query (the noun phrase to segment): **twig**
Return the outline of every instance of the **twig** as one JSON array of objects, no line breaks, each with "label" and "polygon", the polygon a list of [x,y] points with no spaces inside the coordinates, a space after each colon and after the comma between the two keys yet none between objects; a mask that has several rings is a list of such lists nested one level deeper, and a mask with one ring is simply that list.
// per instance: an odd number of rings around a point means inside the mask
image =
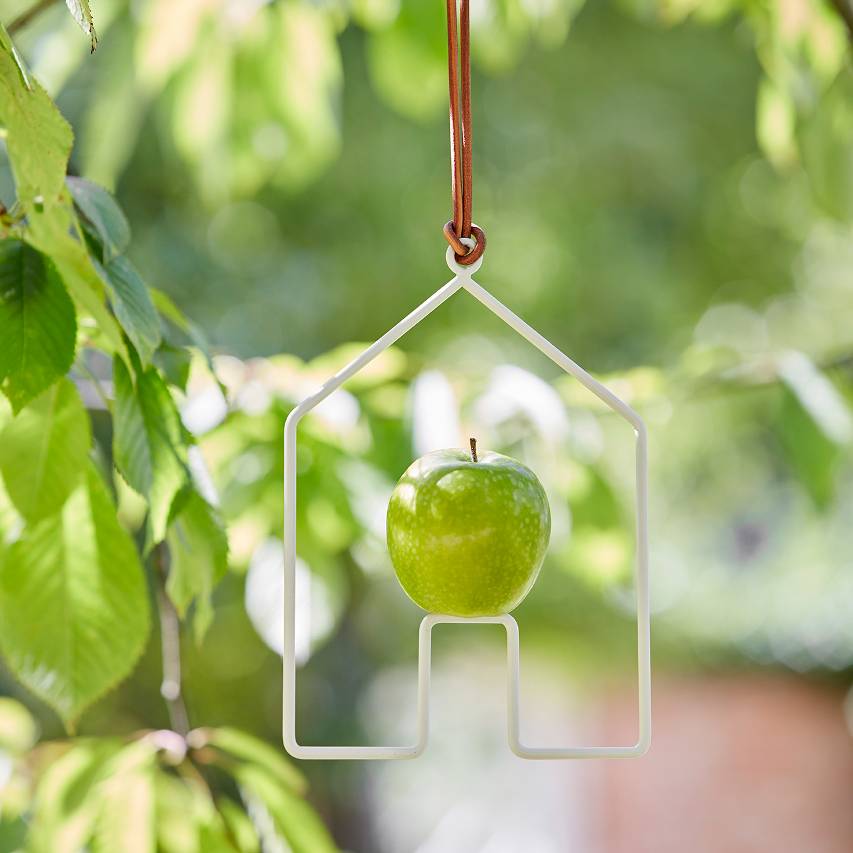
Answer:
[{"label": "twig", "polygon": [[162,679],[160,691],[167,707],[172,729],[184,738],[189,732],[189,719],[182,691],[180,622],[176,609],[169,598],[165,588],[167,575],[167,552],[165,544],[161,543],[155,548],[153,557],[157,578],[157,600],[160,624],[162,667]]},{"label": "twig", "polygon": [[10,23],[7,28],[7,32],[11,35],[28,25],[33,20],[43,12],[52,6],[57,0],[40,0],[29,9],[25,11]]}]

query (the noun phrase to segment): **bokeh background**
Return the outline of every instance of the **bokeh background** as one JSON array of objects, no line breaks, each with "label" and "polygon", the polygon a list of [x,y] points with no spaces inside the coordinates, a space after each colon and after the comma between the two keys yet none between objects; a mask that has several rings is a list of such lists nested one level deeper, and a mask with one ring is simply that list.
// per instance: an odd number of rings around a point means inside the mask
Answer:
[{"label": "bokeh background", "polygon": [[[480,282],[641,412],[650,427],[654,706],[652,751],[637,762],[531,763],[513,757],[505,743],[503,646],[498,629],[445,626],[436,632],[432,739],[426,755],[415,763],[305,763],[314,802],[343,849],[381,853],[552,851],[848,851],[853,849],[853,570],[853,81],[849,0],[622,0],[483,0],[473,3],[475,218],[490,235]],[[103,0],[93,5],[101,43],[94,55],[60,4],[46,9],[15,36],[24,56],[76,129],[73,170],[114,190],[133,227],[132,258],[150,283],[171,295],[209,340],[217,382],[200,357],[182,406],[229,529],[231,571],[215,593],[215,622],[201,647],[185,642],[185,691],[193,725],[238,725],[277,744],[281,725],[281,425],[294,403],[448,279],[441,228],[449,213],[444,7],[424,0]],[[481,445],[519,456],[541,474],[553,506],[555,536],[538,585],[516,613],[522,634],[524,737],[533,743],[630,742],[636,735],[636,655],[633,601],[632,437],[629,428],[461,293],[336,394],[300,427],[298,736],[307,743],[381,743],[413,737],[417,627],[421,614],[397,586],[384,549],[384,507],[397,476],[421,453],[478,435]],[[159,653],[154,640],[134,678],[86,713],[80,732],[119,733],[168,723],[159,693]],[[36,709],[44,733],[61,733],[60,723],[3,674],[2,689]],[[4,22],[32,5],[5,0]],[[127,495],[123,512],[140,512]]]}]

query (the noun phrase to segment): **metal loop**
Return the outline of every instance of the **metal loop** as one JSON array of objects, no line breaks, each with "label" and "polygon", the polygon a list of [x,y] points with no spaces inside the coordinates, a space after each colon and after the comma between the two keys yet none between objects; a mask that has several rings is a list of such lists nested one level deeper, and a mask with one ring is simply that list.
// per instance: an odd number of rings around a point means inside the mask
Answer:
[{"label": "metal loop", "polygon": [[466,242],[469,238],[460,237],[455,233],[452,221],[448,221],[442,230],[448,243],[453,249],[457,263],[466,266],[473,264],[482,257],[486,247],[486,235],[484,230],[475,223],[471,223],[471,235],[476,242],[470,248]]},{"label": "metal loop", "polygon": [[[458,260],[452,246],[449,245],[446,252],[446,262],[451,271],[457,276],[464,276],[469,277],[475,274],[480,268],[483,262],[483,258],[482,254],[477,258],[464,265]],[[469,250],[468,255],[462,257],[466,258],[470,258],[474,251],[476,244],[473,237],[460,238],[462,242]]]}]

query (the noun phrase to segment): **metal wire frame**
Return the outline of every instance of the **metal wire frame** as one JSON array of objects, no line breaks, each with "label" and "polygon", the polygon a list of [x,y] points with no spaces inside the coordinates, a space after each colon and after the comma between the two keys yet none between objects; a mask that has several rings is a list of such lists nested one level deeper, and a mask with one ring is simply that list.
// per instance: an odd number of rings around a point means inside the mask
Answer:
[{"label": "metal wire frame", "polygon": [[[647,432],[640,415],[472,279],[482,264],[482,257],[468,267],[458,264],[449,246],[446,259],[454,277],[296,407],[286,419],[284,431],[284,617],[283,682],[283,742],[288,753],[298,759],[389,760],[416,758],[426,749],[429,731],[429,697],[432,628],[438,624],[502,624],[507,634],[507,713],[509,746],[516,755],[529,759],[632,758],[645,754],[650,746],[651,730],[650,613],[649,598]],[[523,745],[520,736],[520,678],[518,625],[511,615],[467,619],[437,614],[427,614],[420,625],[416,739],[413,744],[398,746],[364,746],[300,745],[296,738],[295,580],[296,576],[296,445],[298,424],[305,415],[459,290],[465,290],[568,374],[572,376],[632,426],[635,434],[636,590],[638,680],[638,740],[632,745],[555,747]]]}]

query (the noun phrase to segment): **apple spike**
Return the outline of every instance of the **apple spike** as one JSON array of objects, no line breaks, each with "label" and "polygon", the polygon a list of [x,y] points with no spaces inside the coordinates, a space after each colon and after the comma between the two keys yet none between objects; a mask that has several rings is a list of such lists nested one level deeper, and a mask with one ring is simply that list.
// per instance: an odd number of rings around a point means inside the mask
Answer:
[{"label": "apple spike", "polygon": [[473,462],[476,463],[478,462],[477,449],[477,439],[472,436],[469,440],[471,457]]}]

